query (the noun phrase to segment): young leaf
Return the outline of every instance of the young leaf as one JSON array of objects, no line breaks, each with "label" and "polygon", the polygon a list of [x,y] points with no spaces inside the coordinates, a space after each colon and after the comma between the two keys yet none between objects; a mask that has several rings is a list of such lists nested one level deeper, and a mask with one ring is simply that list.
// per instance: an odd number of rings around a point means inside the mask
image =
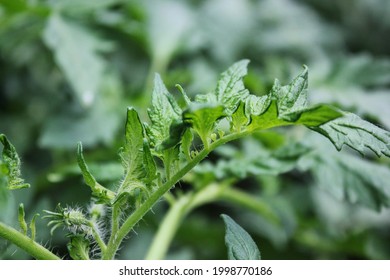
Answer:
[{"label": "young leaf", "polygon": [[249,125],[248,126],[248,131],[261,130],[279,126],[287,125],[292,124],[284,120],[278,118],[278,111],[277,106],[275,101],[272,101],[267,109],[260,115],[251,115],[251,121]]},{"label": "young leaf", "polygon": [[390,132],[384,130],[362,119],[356,115],[351,113],[347,113],[343,117],[335,119],[317,127],[309,127],[325,136],[333,143],[337,150],[341,150],[342,146],[346,145],[356,150],[362,154],[364,154],[366,148],[370,149],[378,156],[385,155],[390,157]]},{"label": "young leaf", "polygon": [[295,78],[293,80],[289,85],[285,86],[281,86],[278,80],[275,80],[271,93],[277,101],[278,113],[278,117],[284,120],[292,122],[296,121],[300,115],[296,113],[304,110],[307,106],[307,98],[308,76],[308,69],[305,65],[303,72]]},{"label": "young leaf", "polygon": [[126,180],[137,179],[142,178],[144,175],[143,157],[144,137],[143,126],[139,118],[138,114],[134,108],[128,108],[127,111],[126,129],[125,136],[125,144],[122,155],[121,154],[125,169],[125,176]]},{"label": "young leaf", "polygon": [[192,103],[190,99],[185,91],[182,87],[181,85],[177,84],[175,86],[179,91],[182,95],[186,106],[188,106]]},{"label": "young leaf", "polygon": [[90,172],[88,167],[84,159],[83,152],[82,144],[80,141],[77,146],[77,158],[78,164],[83,176],[85,183],[91,188],[92,192],[92,196],[96,198],[98,203],[108,203],[114,199],[115,195],[115,193],[99,184],[94,177]]},{"label": "young leaf", "polygon": [[271,105],[272,97],[269,93],[268,95],[259,96],[253,95],[249,95],[245,100],[245,114],[249,121],[251,119],[251,115],[261,116],[269,107]]},{"label": "young leaf", "polygon": [[189,126],[189,125],[185,123],[181,120],[173,120],[170,126],[169,131],[169,138],[163,141],[160,146],[158,150],[166,150],[174,147],[181,143],[182,139],[183,136]]},{"label": "young leaf", "polygon": [[143,145],[143,159],[145,171],[145,181],[150,184],[157,176],[157,170],[155,162],[150,150],[150,148],[148,143],[145,139]]},{"label": "young leaf", "polygon": [[224,72],[223,72],[215,90],[215,94],[218,102],[225,106],[227,115],[231,115],[238,107],[240,101],[245,99],[249,95],[249,91],[245,87],[243,82],[243,78],[247,73],[247,67],[250,60],[241,60],[230,67]]},{"label": "young leaf", "polygon": [[23,203],[20,203],[18,211],[18,218],[19,224],[23,234],[26,235],[27,235],[27,224],[25,220],[25,214],[24,207]]},{"label": "young leaf", "polygon": [[207,147],[208,145],[208,138],[213,131],[215,127],[216,121],[226,116],[224,106],[220,105],[205,104],[193,103],[187,110],[183,112],[183,118],[184,122],[189,124],[199,135],[203,143]]},{"label": "young leaf", "polygon": [[29,226],[31,231],[31,240],[34,241],[35,241],[36,233],[36,227],[35,223],[36,221],[36,217],[40,216],[37,212],[33,217],[31,221]]},{"label": "young leaf", "polygon": [[244,102],[240,102],[240,103],[236,111],[232,114],[231,119],[231,130],[234,131],[240,132],[242,128],[246,126],[247,125],[249,120],[246,115],[245,112],[245,107],[246,107]]},{"label": "young leaf", "polygon": [[221,216],[225,222],[226,230],[225,239],[225,243],[228,249],[228,258],[231,260],[260,260],[261,256],[260,252],[257,246],[249,234],[240,226],[232,219],[228,216],[223,214]]},{"label": "young leaf", "polygon": [[72,235],[70,241],[67,245],[68,250],[70,255],[72,259],[77,260],[88,260],[89,258],[90,243],[88,239],[83,235],[79,234],[75,235]]},{"label": "young leaf", "polygon": [[31,186],[25,182],[21,177],[21,164],[20,159],[18,155],[14,146],[12,145],[4,134],[0,134],[0,141],[3,145],[2,158],[6,169],[8,169],[7,175],[8,179],[8,189],[12,190],[16,189],[27,188]]},{"label": "young leaf", "polygon": [[193,139],[193,135],[190,130],[186,130],[186,131],[183,135],[182,139],[181,148],[182,153],[183,153],[188,161],[192,160],[191,159],[191,147]]},{"label": "young leaf", "polygon": [[250,95],[245,99],[245,112],[250,122],[248,129],[253,130],[267,129],[272,127],[299,124],[311,127],[316,127],[343,116],[343,113],[329,105],[317,105],[312,107],[308,107],[307,102],[308,70],[305,65],[303,72],[293,79],[291,83],[285,86],[281,86],[278,80],[276,80],[272,89],[268,95],[259,97]]},{"label": "young leaf", "polygon": [[148,112],[149,117],[151,121],[151,125],[148,129],[148,135],[155,147],[157,147],[166,140],[170,137],[170,126],[174,120],[180,120],[181,116],[181,110],[177,103],[171,95],[166,88],[159,75],[157,73],[154,80],[154,87],[152,95],[152,105]]},{"label": "young leaf", "polygon": [[143,196],[149,194],[149,188],[152,184],[152,181],[157,177],[155,163],[150,150],[148,142],[144,138],[144,129],[137,112],[134,108],[128,108],[127,112],[126,131],[126,138],[125,145],[121,153],[122,162],[125,170],[124,178],[115,201],[116,202],[123,199],[126,197],[134,195],[137,190],[141,191]]}]

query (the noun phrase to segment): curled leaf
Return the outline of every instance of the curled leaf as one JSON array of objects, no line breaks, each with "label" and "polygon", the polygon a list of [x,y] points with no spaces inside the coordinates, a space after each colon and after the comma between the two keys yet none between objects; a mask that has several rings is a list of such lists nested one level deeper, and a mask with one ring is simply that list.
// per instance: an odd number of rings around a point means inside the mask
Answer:
[{"label": "curled leaf", "polygon": [[91,188],[92,192],[92,196],[96,198],[98,203],[108,203],[114,199],[115,195],[115,193],[99,184],[89,170],[89,169],[84,159],[83,152],[82,144],[80,141],[77,146],[77,159],[79,167],[81,171],[86,184]]}]

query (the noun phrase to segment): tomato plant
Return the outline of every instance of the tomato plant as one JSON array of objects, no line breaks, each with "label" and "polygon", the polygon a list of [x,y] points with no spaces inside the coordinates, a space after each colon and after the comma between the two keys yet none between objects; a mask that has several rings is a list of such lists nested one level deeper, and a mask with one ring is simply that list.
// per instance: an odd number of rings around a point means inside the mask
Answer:
[{"label": "tomato plant", "polygon": [[[196,96],[194,100],[190,99],[182,87],[178,87],[184,101],[182,107],[166,88],[159,75],[155,75],[151,106],[148,110],[150,122],[142,122],[137,111],[133,107],[128,107],[125,129],[125,143],[119,152],[124,173],[116,189],[109,189],[98,182],[90,171],[83,155],[82,143],[78,143],[77,160],[85,182],[91,188],[91,206],[87,209],[58,205],[54,212],[46,210],[44,218],[48,218],[52,233],[59,227],[65,227],[69,239],[68,248],[70,256],[75,259],[87,259],[97,255],[104,259],[113,259],[124,239],[144,216],[160,200],[166,196],[171,205],[171,209],[163,221],[146,258],[157,259],[164,258],[179,222],[194,208],[221,198],[234,201],[241,197],[241,203],[248,207],[257,208],[259,212],[267,212],[272,218],[273,212],[227,183],[221,184],[210,183],[175,197],[169,192],[180,180],[188,174],[218,147],[235,140],[276,127],[302,125],[328,138],[339,151],[345,145],[362,153],[368,148],[378,156],[390,156],[390,133],[362,119],[356,115],[325,104],[310,106],[308,102],[308,68],[304,65],[304,70],[287,85],[283,86],[276,79],[270,93],[260,96],[251,94],[244,84],[243,79],[247,72],[248,60],[242,60],[234,64],[222,74],[213,92]],[[58,258],[33,240],[35,236],[35,215],[29,225],[31,231],[29,236],[22,203],[19,209],[20,232],[1,223],[0,235],[14,243],[37,259]],[[260,258],[260,254],[248,234],[227,216],[223,216],[227,226],[226,244],[229,248],[229,257],[235,259]],[[20,160],[14,148],[5,135],[0,135],[3,146],[3,172],[7,179],[7,188],[11,190],[29,187],[20,176]],[[377,208],[388,206],[390,193],[374,184],[373,188],[346,190],[347,198]],[[252,251],[246,251],[238,246],[237,235],[242,237]],[[281,159],[290,155],[282,150],[278,155]],[[242,165],[238,160],[237,166]],[[91,253],[93,246],[95,253]]]}]

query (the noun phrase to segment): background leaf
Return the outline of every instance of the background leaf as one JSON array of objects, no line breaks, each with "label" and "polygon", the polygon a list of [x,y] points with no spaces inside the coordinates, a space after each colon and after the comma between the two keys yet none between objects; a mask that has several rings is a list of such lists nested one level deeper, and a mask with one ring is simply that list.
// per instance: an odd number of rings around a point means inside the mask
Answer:
[{"label": "background leaf", "polygon": [[257,246],[252,239],[248,233],[228,216],[223,214],[221,216],[225,223],[226,229],[225,242],[228,249],[228,258],[231,260],[261,260],[260,252]]},{"label": "background leaf", "polygon": [[310,168],[316,181],[316,185],[322,189],[330,193],[337,199],[341,201],[347,201],[352,204],[356,204],[363,205],[379,212],[384,207],[388,207],[390,200],[390,169],[377,163],[368,161],[356,156],[345,153],[338,153],[322,150],[322,153],[318,152],[308,153],[307,157],[302,156],[300,165],[309,160],[313,160]]},{"label": "background leaf", "polygon": [[51,48],[55,55],[56,61],[65,74],[69,82],[72,86],[77,96],[79,101],[83,106],[88,107],[93,104],[100,90],[100,81],[102,81],[105,66],[104,62],[98,54],[98,51],[104,50],[108,46],[106,42],[100,40],[82,27],[67,19],[60,14],[54,13],[49,19],[44,34],[44,40],[47,46]]}]

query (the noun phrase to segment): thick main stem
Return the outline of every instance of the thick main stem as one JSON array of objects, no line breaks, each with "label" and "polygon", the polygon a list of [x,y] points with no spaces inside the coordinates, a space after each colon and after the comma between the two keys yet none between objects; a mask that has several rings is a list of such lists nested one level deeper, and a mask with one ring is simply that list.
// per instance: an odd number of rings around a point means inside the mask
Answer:
[{"label": "thick main stem", "polygon": [[144,203],[127,218],[116,234],[112,234],[108,243],[106,252],[102,255],[102,259],[113,259],[123,239],[131,230],[153,206],[164,194],[168,191],[184,176],[191,170],[201,161],[213,150],[219,146],[242,137],[250,133],[251,132],[245,131],[244,132],[236,133],[231,134],[219,139],[211,144],[208,149],[204,149],[195,157],[180,170],[175,174],[165,183],[152,194]]},{"label": "thick main stem", "polygon": [[10,241],[11,242],[28,253],[29,254],[36,259],[41,260],[60,260],[60,258],[41,245],[34,241],[32,239],[11,227],[8,226],[1,222],[0,223],[0,237]]}]

